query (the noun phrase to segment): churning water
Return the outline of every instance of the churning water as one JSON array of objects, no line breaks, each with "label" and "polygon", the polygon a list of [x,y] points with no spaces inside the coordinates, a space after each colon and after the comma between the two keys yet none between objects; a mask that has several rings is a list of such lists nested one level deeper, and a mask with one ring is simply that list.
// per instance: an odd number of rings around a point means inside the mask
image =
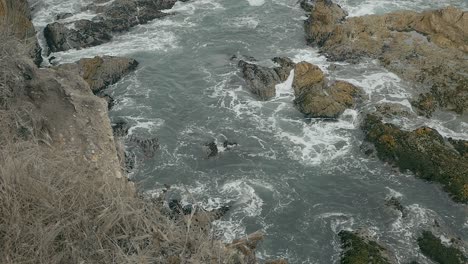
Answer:
[{"label": "churning water", "polygon": [[[259,251],[262,258],[285,257],[292,263],[335,263],[340,258],[337,231],[365,227],[392,249],[403,263],[417,256],[416,235],[424,228],[432,225],[434,220],[464,240],[468,240],[468,207],[454,203],[440,187],[400,172],[376,159],[365,156],[360,149],[363,137],[359,129],[361,111],[383,101],[396,102],[408,107],[411,94],[406,83],[373,61],[352,65],[341,63],[333,64],[305,43],[303,27],[304,14],[295,0],[192,0],[185,3],[179,3],[170,11],[176,14],[133,28],[130,32],[115,36],[112,42],[97,47],[52,54],[61,62],[71,62],[80,58],[106,54],[133,57],[141,63],[138,70],[109,89],[118,104],[110,113],[113,120],[124,119],[133,125],[129,133],[144,137],[158,137],[162,147],[153,159],[139,161],[136,171],[131,175],[149,193],[158,193],[166,183],[172,185],[171,194],[187,203],[197,202],[209,208],[230,204],[233,208],[225,218],[215,223],[215,232],[227,241],[260,229],[266,230],[267,236]],[[297,62],[306,61],[319,65],[332,79],[346,80],[363,88],[369,96],[369,101],[358,109],[348,110],[337,121],[307,120],[293,107],[292,78],[277,87],[277,97],[267,102],[259,102],[247,90],[232,55],[255,57],[261,64],[276,56],[288,56]],[[353,16],[403,9],[418,10],[452,4],[467,9],[468,0],[338,0],[340,4]],[[468,119],[441,112],[435,119],[391,120],[410,129],[423,124],[436,128],[444,135],[468,139]],[[36,7],[34,21],[38,30],[53,21],[55,14],[63,12],[77,13],[71,19],[91,17],[95,14],[78,11],[87,1],[42,0]],[[408,216],[403,218],[385,206],[385,199],[396,195],[409,210]],[[218,157],[208,158],[204,145],[213,141],[219,145],[220,151]],[[226,139],[239,145],[229,150],[222,148]],[[431,263],[420,255],[419,263]]]}]

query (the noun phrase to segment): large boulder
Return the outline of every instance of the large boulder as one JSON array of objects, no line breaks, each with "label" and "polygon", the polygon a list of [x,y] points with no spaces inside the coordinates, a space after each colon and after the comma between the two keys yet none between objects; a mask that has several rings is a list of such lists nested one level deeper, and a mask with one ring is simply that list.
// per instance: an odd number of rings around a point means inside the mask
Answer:
[{"label": "large boulder", "polygon": [[0,23],[1,37],[7,39],[10,34],[27,44],[25,46],[29,55],[33,60],[35,64],[39,66],[42,62],[42,50],[36,38],[36,34],[35,29],[31,21],[31,14],[27,0],[0,0]]},{"label": "large boulder", "polygon": [[293,87],[296,98],[294,102],[299,111],[309,117],[320,118],[336,118],[348,108],[354,107],[361,96],[362,92],[359,88],[345,81],[336,81],[328,83],[328,81],[320,68],[312,64],[305,62],[299,62],[295,68],[295,74],[293,82]]},{"label": "large boulder", "polygon": [[89,85],[89,86],[95,95],[108,86],[117,83],[123,76],[136,69],[139,63],[135,60],[130,58],[107,56],[101,57],[97,56],[93,58],[87,58],[81,59],[75,63],[63,64],[57,67],[59,68],[74,72],[81,76]]},{"label": "large boulder", "polygon": [[79,49],[102,44],[111,40],[111,33],[127,31],[132,27],[140,24],[144,24],[156,18],[164,17],[169,14],[160,11],[171,8],[177,0],[160,0],[156,1],[150,0],[117,0],[105,5],[98,5],[94,8],[90,6],[88,8],[100,13],[94,20],[79,20],[68,24],[64,24],[57,22],[47,25],[44,30],[44,34],[51,52],[64,51],[71,49]]},{"label": "large boulder", "polygon": [[305,24],[306,35],[309,44],[318,46],[330,59],[339,61],[358,62],[364,57],[381,60],[382,65],[407,80],[414,82],[414,94],[421,94],[425,99],[421,102],[415,99],[415,106],[420,108],[420,113],[429,116],[435,109],[440,108],[451,110],[461,113],[468,108],[468,76],[464,73],[468,72],[468,65],[466,61],[468,50],[468,12],[452,7],[422,12],[401,11],[382,15],[374,15],[346,18],[346,13],[340,6],[325,0],[316,0],[309,17]]},{"label": "large boulder", "polygon": [[352,264],[370,263],[375,264],[387,264],[398,263],[395,259],[386,248],[378,243],[370,236],[369,236],[365,230],[361,230],[353,231],[341,230],[338,235],[340,237],[342,250],[341,257],[341,263]]},{"label": "large boulder", "polygon": [[441,263],[462,264],[468,262],[468,257],[464,255],[463,251],[462,251],[453,244],[448,246],[443,243],[440,238],[435,236],[431,231],[426,231],[422,232],[421,236],[417,238],[418,245],[422,253],[437,263]]},{"label": "large boulder", "polygon": [[287,80],[291,71],[294,67],[295,64],[288,58],[279,58],[279,57],[272,60],[280,66],[272,68],[262,66],[242,60],[239,61],[238,65],[241,69],[243,76],[246,81],[247,85],[251,92],[257,96],[261,100],[268,100],[276,96],[276,85],[283,82]]},{"label": "large boulder", "polygon": [[86,20],[80,20],[75,22],[73,28],[68,27],[68,26],[58,22],[56,22],[47,25],[44,29],[44,35],[49,48],[49,52],[54,52],[63,51],[71,49],[77,49],[100,45],[111,40],[112,36],[109,34],[109,30],[103,22],[97,22]]},{"label": "large boulder", "polygon": [[412,131],[405,131],[392,124],[384,123],[380,117],[369,113],[365,118],[362,126],[366,140],[372,143],[375,147],[378,157],[384,161],[394,164],[402,170],[408,170],[414,173],[418,177],[430,181],[438,182],[443,185],[445,190],[449,193],[456,202],[468,203],[468,158],[465,154],[466,146],[468,142],[460,140],[448,140],[444,138],[434,129],[427,127],[422,127]]}]

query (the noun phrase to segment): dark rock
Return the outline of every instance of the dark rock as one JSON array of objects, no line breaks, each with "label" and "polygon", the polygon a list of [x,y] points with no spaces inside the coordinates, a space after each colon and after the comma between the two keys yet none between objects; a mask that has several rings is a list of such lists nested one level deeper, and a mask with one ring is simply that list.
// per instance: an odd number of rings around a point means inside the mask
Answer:
[{"label": "dark rock", "polygon": [[397,211],[401,212],[403,218],[406,217],[407,213],[406,209],[405,208],[397,198],[393,197],[391,197],[391,198],[387,200],[385,204],[390,207]]},{"label": "dark rock", "polygon": [[239,145],[235,142],[231,142],[227,140],[226,139],[223,143],[223,147],[226,149],[230,149],[237,146]]},{"label": "dark rock", "polygon": [[124,154],[124,167],[125,171],[127,174],[132,172],[135,168],[136,164],[136,156],[133,152],[129,151],[125,151]]},{"label": "dark rock", "polygon": [[124,76],[137,68],[138,64],[136,60],[129,58],[106,56],[101,57],[97,56],[93,58],[84,58],[75,63],[63,64],[57,67],[63,69],[64,69],[78,73],[89,85],[92,91],[96,94],[108,86],[116,83]]},{"label": "dark rock", "polygon": [[112,39],[106,24],[102,22],[96,22],[88,20],[80,20],[75,22],[74,23],[74,28],[69,29],[66,25],[56,22],[47,25],[44,29],[44,36],[49,48],[49,52],[65,51],[71,49],[79,49],[99,45],[108,42]]},{"label": "dark rock", "polygon": [[468,262],[468,258],[464,255],[462,251],[452,246],[447,246],[443,244],[439,238],[435,236],[429,231],[423,231],[422,235],[417,240],[422,253],[432,260],[438,263],[449,264],[464,264]]},{"label": "dark rock", "polygon": [[448,140],[449,142],[462,157],[468,158],[468,141],[449,138]]},{"label": "dark rock", "polygon": [[112,39],[111,33],[127,31],[132,27],[140,24],[144,24],[154,19],[163,17],[167,15],[160,10],[169,9],[175,4],[176,0],[160,0],[156,1],[150,0],[117,0],[107,5],[100,5],[92,4],[86,7],[87,10],[91,10],[101,14],[92,21],[88,20],[79,20],[70,25],[70,28],[63,24],[57,22],[47,25],[43,32],[51,52],[65,51],[71,49],[79,49],[99,45],[108,42]]},{"label": "dark rock", "polygon": [[339,232],[339,236],[341,241],[341,247],[343,251],[341,255],[341,263],[346,264],[362,264],[366,263],[379,264],[387,264],[394,263],[390,261],[390,259],[387,250],[369,237],[364,235],[359,232],[354,231],[354,232],[344,230]]},{"label": "dark rock", "polygon": [[61,14],[57,14],[55,18],[55,20],[60,20],[68,18],[73,16],[73,14],[71,13],[59,13]]},{"label": "dark rock", "polygon": [[159,148],[160,147],[158,138],[142,138],[132,135],[129,140],[130,142],[134,144],[142,151],[144,158],[148,159],[154,157],[156,152]]},{"label": "dark rock", "polygon": [[213,157],[217,156],[218,152],[218,148],[216,144],[216,142],[212,141],[214,142],[211,142],[204,145],[207,147],[208,147],[208,157]]},{"label": "dark rock", "polygon": [[378,114],[379,114],[383,117],[391,118],[394,117],[409,117],[414,115],[406,109],[403,105],[396,103],[381,103],[376,106],[377,115]]},{"label": "dark rock", "polygon": [[291,60],[287,58],[274,58],[273,61],[279,65],[279,67],[271,68],[265,67],[242,60],[239,61],[238,65],[242,70],[243,76],[247,83],[247,85],[251,92],[259,97],[260,100],[268,100],[276,96],[276,85],[280,83],[285,81],[289,76],[290,72],[293,68],[295,64]]},{"label": "dark rock", "polygon": [[378,157],[382,160],[396,165],[402,170],[410,170],[418,177],[430,181],[434,181],[442,184],[445,190],[450,193],[452,197],[455,201],[464,203],[468,202],[468,158],[462,155],[451,145],[434,129],[426,127],[422,127],[412,131],[405,131],[392,124],[387,124],[383,123],[381,118],[375,115],[368,114],[364,120],[362,127],[366,137],[366,140],[374,144]]},{"label": "dark rock", "polygon": [[114,136],[115,137],[124,137],[128,135],[128,132],[130,128],[130,126],[127,121],[123,120],[125,119],[121,119],[112,124],[112,128]]}]

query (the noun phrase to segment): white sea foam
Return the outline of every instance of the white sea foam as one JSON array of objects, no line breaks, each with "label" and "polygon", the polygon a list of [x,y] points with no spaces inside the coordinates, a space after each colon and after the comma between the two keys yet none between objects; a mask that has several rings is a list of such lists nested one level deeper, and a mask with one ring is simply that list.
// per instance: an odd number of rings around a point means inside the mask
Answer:
[{"label": "white sea foam", "polygon": [[262,6],[265,2],[265,0],[247,0],[249,4],[249,5],[254,6]]}]

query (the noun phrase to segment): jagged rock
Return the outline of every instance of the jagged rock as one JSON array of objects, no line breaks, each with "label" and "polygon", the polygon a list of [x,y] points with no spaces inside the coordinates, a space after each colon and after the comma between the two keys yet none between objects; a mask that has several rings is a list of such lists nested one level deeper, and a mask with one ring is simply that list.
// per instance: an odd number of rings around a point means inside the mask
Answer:
[{"label": "jagged rock", "polygon": [[[452,197],[455,201],[464,203],[468,202],[468,157],[462,155],[435,130],[428,127],[422,127],[412,131],[405,131],[392,124],[386,124],[382,122],[381,118],[375,115],[369,114],[365,117],[362,127],[366,137],[366,140],[374,144],[379,158],[396,165],[402,170],[410,170],[418,177],[424,179],[441,183],[446,191],[450,193]],[[467,144],[466,141],[462,144]]]},{"label": "jagged rock", "polygon": [[217,156],[218,152],[219,152],[216,142],[213,141],[204,145],[208,148],[208,157],[213,157]]},{"label": "jagged rock", "polygon": [[141,138],[137,136],[133,135],[129,138],[129,142],[137,146],[142,152],[144,158],[147,159],[153,158],[155,156],[156,152],[159,148],[160,147],[159,140],[157,137],[147,138]]},{"label": "jagged rock", "polygon": [[[321,51],[332,60],[357,62],[364,58],[379,59],[383,66],[407,80],[414,82],[415,93],[424,94],[424,98],[415,101],[415,106],[420,106],[422,114],[429,115],[438,107],[461,113],[468,108],[468,76],[463,72],[468,72],[468,65],[465,58],[468,51],[468,12],[452,7],[419,13],[408,11],[402,11],[381,15],[371,15],[360,17],[353,17],[346,19],[346,12],[339,6],[326,0],[317,0],[305,25],[307,39],[310,44],[319,46]],[[433,95],[433,100],[426,95]]]},{"label": "jagged rock", "polygon": [[120,119],[112,124],[112,128],[114,137],[126,137],[130,128],[130,125],[124,119]]},{"label": "jagged rock", "polygon": [[341,247],[343,251],[341,255],[341,263],[346,264],[359,264],[363,263],[382,264],[389,264],[396,263],[396,261],[393,261],[388,251],[384,247],[380,245],[369,236],[362,231],[347,231],[343,230],[338,233],[341,241]]},{"label": "jagged rock", "polygon": [[44,35],[51,52],[65,51],[71,49],[79,49],[102,44],[108,42],[112,39],[111,32],[119,32],[128,31],[130,28],[140,24],[144,24],[154,19],[163,17],[169,14],[160,11],[171,8],[177,0],[160,0],[156,1],[150,0],[117,0],[107,5],[101,5],[91,4],[85,8],[101,14],[92,21],[88,20],[79,20],[69,25],[62,24],[57,22],[47,25],[44,30]]},{"label": "jagged rock", "polygon": [[114,84],[131,71],[135,70],[139,63],[136,60],[129,58],[106,56],[101,57],[97,56],[93,58],[84,58],[75,63],[63,64],[57,67],[59,68],[78,73],[89,85],[92,91],[96,94],[108,86]]},{"label": "jagged rock", "polygon": [[423,231],[422,235],[417,239],[418,244],[421,252],[429,258],[438,263],[463,264],[468,262],[468,258],[464,254],[462,251],[452,245],[451,246],[447,246],[442,243],[441,239],[435,236],[429,231]]},{"label": "jagged rock", "polygon": [[356,99],[361,96],[361,90],[353,85],[343,81],[336,81],[327,85],[327,81],[321,69],[315,65],[305,62],[301,62],[296,65],[295,70],[295,74],[293,82],[293,90],[294,88],[296,98],[294,102],[299,111],[310,117],[327,118],[336,118],[348,108],[354,107],[356,103]]},{"label": "jagged rock", "polygon": [[275,58],[272,60],[280,66],[278,67],[270,68],[247,62],[243,60],[239,61],[238,65],[242,70],[243,76],[247,83],[247,85],[251,92],[259,97],[260,100],[268,100],[276,96],[276,90],[275,86],[280,83],[284,82],[289,76],[290,71],[294,68],[294,63],[290,59],[286,58]]},{"label": "jagged rock", "polygon": [[468,158],[468,141],[463,140],[451,139],[453,138],[448,138],[448,141],[455,149],[460,155],[466,158]]},{"label": "jagged rock", "polygon": [[[31,14],[27,0],[0,0],[0,27],[9,29],[11,34],[13,35],[24,43],[29,55],[38,67],[43,62],[42,56],[42,50],[36,38],[36,34],[35,29],[31,21]],[[7,37],[6,35],[1,37]]]},{"label": "jagged rock", "polygon": [[44,30],[44,36],[49,48],[49,52],[65,51],[71,49],[79,49],[99,45],[110,41],[112,37],[109,33],[109,30],[103,22],[96,22],[88,20],[81,20],[74,22],[74,28],[67,27],[67,25],[57,22],[47,25]]}]

